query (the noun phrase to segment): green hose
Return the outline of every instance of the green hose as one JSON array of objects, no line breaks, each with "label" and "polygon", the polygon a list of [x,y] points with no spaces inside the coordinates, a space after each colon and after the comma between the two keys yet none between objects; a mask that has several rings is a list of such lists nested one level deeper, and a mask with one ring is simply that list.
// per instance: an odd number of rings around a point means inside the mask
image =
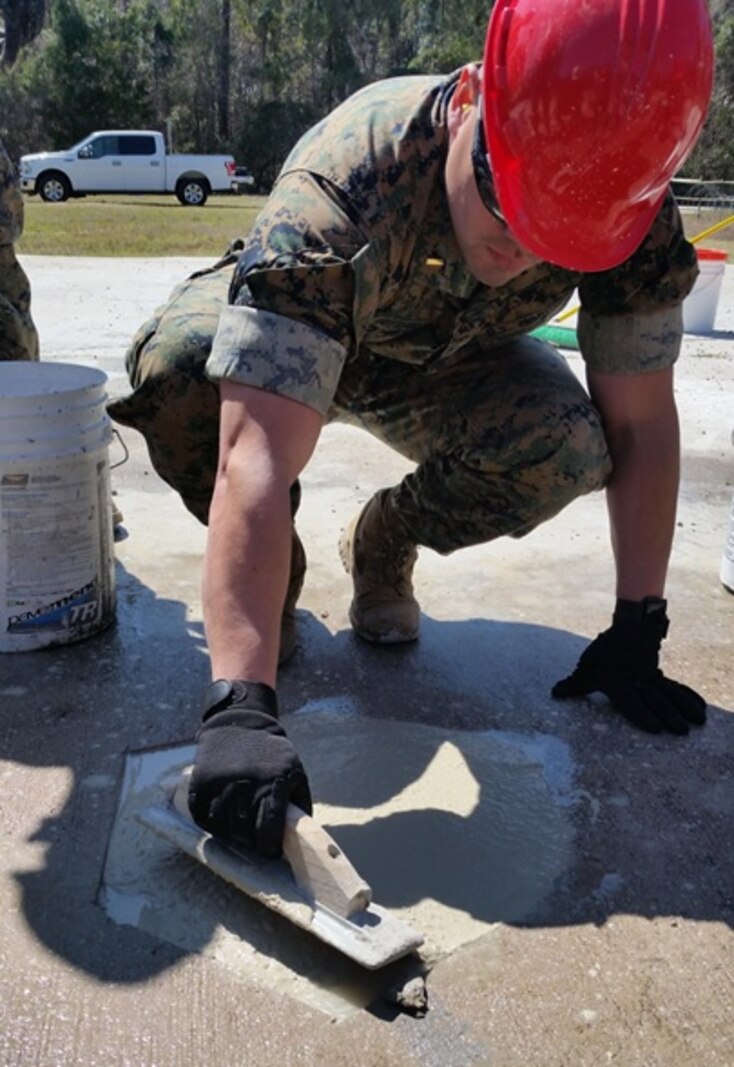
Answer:
[{"label": "green hose", "polygon": [[531,331],[530,335],[551,343],[557,347],[569,349],[579,350],[579,346],[576,329],[571,327],[549,325],[545,325]]}]

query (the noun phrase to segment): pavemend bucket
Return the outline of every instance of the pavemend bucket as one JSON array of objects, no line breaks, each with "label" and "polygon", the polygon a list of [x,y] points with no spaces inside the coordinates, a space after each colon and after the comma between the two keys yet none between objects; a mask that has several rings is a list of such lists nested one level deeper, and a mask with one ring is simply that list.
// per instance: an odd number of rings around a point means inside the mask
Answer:
[{"label": "pavemend bucket", "polygon": [[720,572],[720,579],[725,588],[730,592],[734,594],[734,495],[732,498],[728,533],[721,561]]},{"label": "pavemend bucket", "polygon": [[109,467],[110,420],[106,412],[106,375],[97,369],[64,363],[0,361],[0,652],[23,651],[78,641],[98,632],[113,621],[115,609],[114,562]]},{"label": "pavemend bucket", "polygon": [[[729,527],[720,567],[720,579],[725,588],[730,592],[734,593],[734,496],[733,494],[731,505],[729,520]],[[734,431],[732,431],[732,445],[734,445]]]},{"label": "pavemend bucket", "polygon": [[713,332],[727,257],[727,251],[712,249],[697,249],[699,275],[692,290],[683,303],[683,322],[685,333],[705,334]]}]

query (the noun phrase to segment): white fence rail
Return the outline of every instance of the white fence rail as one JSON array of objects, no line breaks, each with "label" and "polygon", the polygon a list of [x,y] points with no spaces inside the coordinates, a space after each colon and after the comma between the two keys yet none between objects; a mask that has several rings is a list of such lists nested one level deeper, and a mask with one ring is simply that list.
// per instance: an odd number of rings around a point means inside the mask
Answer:
[{"label": "white fence rail", "polygon": [[672,182],[673,191],[680,207],[691,211],[696,210],[701,211],[715,209],[734,211],[734,181],[700,181],[695,179],[675,178]]}]

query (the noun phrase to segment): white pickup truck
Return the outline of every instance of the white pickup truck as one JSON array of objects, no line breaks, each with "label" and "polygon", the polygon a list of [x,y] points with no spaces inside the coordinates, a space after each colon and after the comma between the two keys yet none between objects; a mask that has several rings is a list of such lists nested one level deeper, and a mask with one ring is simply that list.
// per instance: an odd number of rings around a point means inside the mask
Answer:
[{"label": "white pickup truck", "polygon": [[229,191],[236,167],[232,155],[189,155],[167,154],[163,134],[154,131],[110,130],[94,132],[69,150],[25,155],[20,159],[20,182],[22,190],[31,194],[38,193],[44,201],[61,202],[72,196],[105,193],[174,193],[183,205],[204,205],[210,193]]}]

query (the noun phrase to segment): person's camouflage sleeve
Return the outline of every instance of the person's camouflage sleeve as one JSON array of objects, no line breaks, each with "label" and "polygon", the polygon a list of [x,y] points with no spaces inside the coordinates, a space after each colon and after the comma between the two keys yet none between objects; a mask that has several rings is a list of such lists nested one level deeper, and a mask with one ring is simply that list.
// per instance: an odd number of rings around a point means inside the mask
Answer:
[{"label": "person's camouflage sleeve", "polygon": [[580,280],[579,291],[582,305],[578,325],[578,335],[582,354],[590,367],[603,373],[636,373],[656,371],[669,366],[678,358],[683,332],[681,304],[694,285],[698,272],[696,250],[684,237],[680,216],[673,194],[669,192],[648,235],[636,252],[626,262],[610,271],[586,275]]},{"label": "person's camouflage sleeve", "polygon": [[30,313],[30,285],[27,277],[17,260],[14,245],[21,235],[23,227],[23,200],[18,188],[14,167],[0,142],[0,360],[34,360],[38,358],[38,338]]},{"label": "person's camouflage sleeve", "polygon": [[223,311],[206,373],[214,380],[228,378],[294,398],[325,414],[332,399],[346,355],[353,342],[352,313],[354,282],[350,259],[364,243],[364,237],[310,175],[296,173],[283,177],[247,240],[237,268],[233,289],[237,302]]}]

